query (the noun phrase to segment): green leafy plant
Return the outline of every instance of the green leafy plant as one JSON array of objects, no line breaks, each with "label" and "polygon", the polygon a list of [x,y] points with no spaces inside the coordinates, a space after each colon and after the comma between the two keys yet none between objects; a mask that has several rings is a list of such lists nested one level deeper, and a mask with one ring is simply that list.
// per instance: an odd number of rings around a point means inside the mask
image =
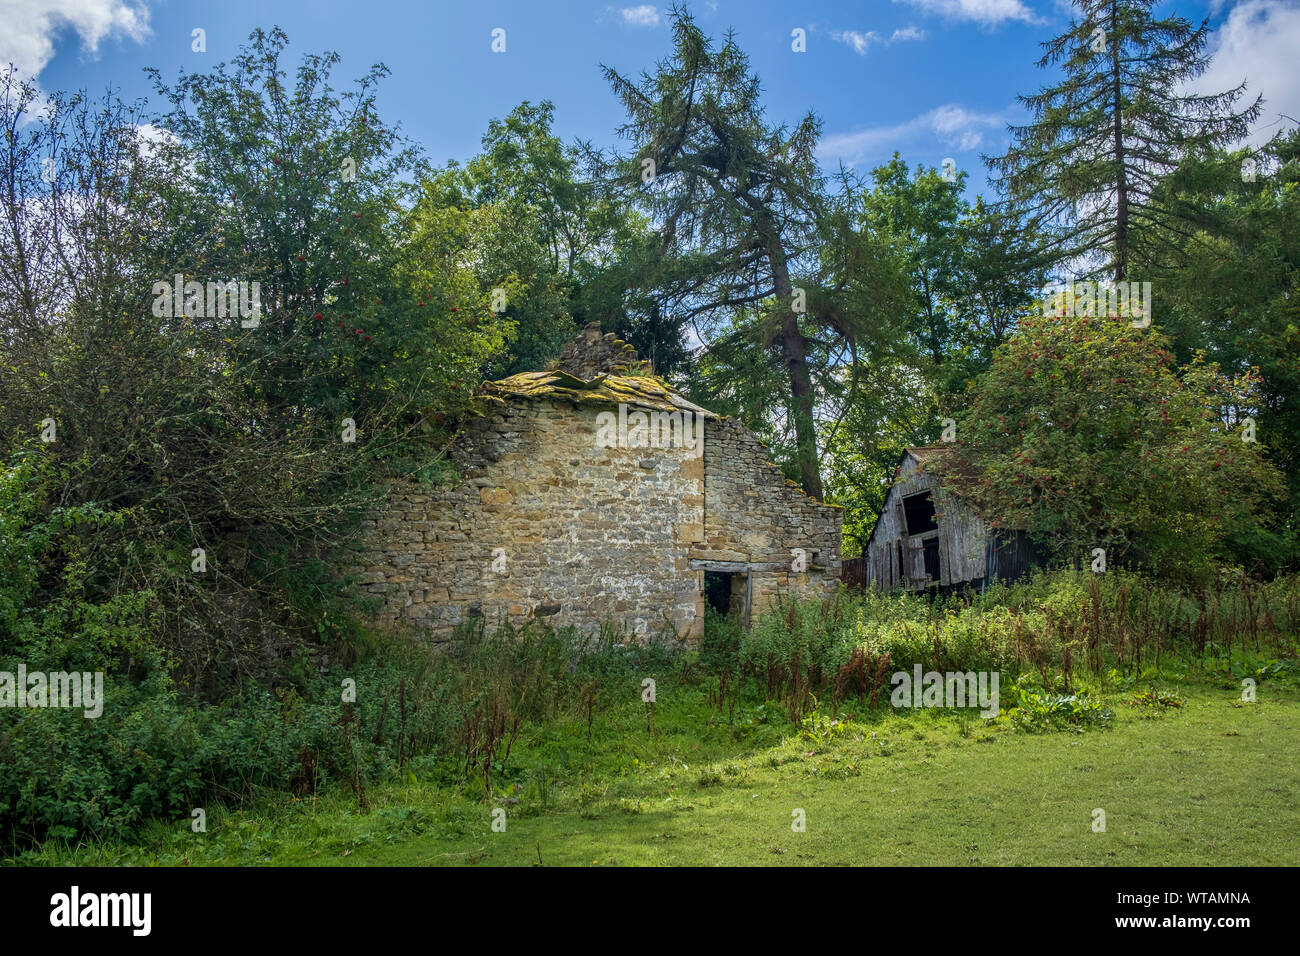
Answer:
[{"label": "green leafy plant", "polygon": [[1171,709],[1182,708],[1186,702],[1184,697],[1175,691],[1162,688],[1151,687],[1138,693],[1129,700],[1129,705],[1138,708],[1145,708],[1162,712]]},{"label": "green leafy plant", "polygon": [[849,720],[834,717],[815,711],[804,717],[800,732],[801,739],[820,745],[825,745],[847,733],[849,729]]},{"label": "green leafy plant", "polygon": [[1008,693],[1003,694],[1001,714],[1016,729],[1031,732],[1044,732],[1064,729],[1079,733],[1090,726],[1106,726],[1114,715],[1101,701],[1084,693],[1066,695],[1051,693],[1031,685],[1013,682]]}]

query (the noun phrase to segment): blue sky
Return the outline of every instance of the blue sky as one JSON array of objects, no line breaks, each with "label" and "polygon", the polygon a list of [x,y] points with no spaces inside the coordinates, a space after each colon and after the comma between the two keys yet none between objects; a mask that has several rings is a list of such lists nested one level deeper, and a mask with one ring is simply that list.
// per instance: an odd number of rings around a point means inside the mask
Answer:
[{"label": "blue sky", "polygon": [[[335,76],[337,87],[381,60],[393,71],[379,92],[382,115],[421,145],[435,163],[474,154],[489,117],[501,117],[522,99],[554,101],[558,135],[612,145],[623,114],[600,74],[601,63],[635,75],[669,52],[667,7],[642,3],[542,2],[411,3],[351,0],[227,0],[221,3],[132,0],[0,0],[0,62],[14,62],[45,90],[115,86],[129,98],[149,94],[142,68],[154,65],[168,78],[228,59],[254,27],[281,26],[291,38],[291,64],[305,51],[337,50],[344,59]],[[939,165],[947,156],[972,174],[971,192],[989,192],[979,154],[998,152],[1006,143],[1005,123],[1023,119],[1015,94],[1034,91],[1051,77],[1035,67],[1040,42],[1058,33],[1069,20],[1066,0],[782,0],[697,0],[689,5],[703,29],[717,38],[732,26],[763,82],[770,118],[794,123],[810,108],[824,119],[823,163],[830,170],[841,161],[867,171],[897,149],[910,164]],[[1292,63],[1300,42],[1300,0],[1177,0],[1159,6],[1193,20],[1210,16],[1216,57],[1204,88],[1224,88],[1246,79],[1269,99],[1265,124],[1277,123],[1279,111],[1300,118],[1300,84]],[[207,52],[192,51],[192,30],[205,30]],[[505,29],[505,53],[492,52],[492,30]],[[792,30],[806,31],[806,53],[793,52]]]}]

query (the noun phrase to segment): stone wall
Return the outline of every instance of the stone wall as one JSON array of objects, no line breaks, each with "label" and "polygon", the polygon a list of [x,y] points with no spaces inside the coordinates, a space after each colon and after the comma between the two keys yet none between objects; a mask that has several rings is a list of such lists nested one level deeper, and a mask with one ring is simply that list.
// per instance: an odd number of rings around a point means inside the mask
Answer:
[{"label": "stone wall", "polygon": [[361,578],[363,591],[383,598],[381,621],[418,623],[434,637],[445,637],[458,622],[481,613],[491,623],[540,617],[593,630],[607,620],[646,639],[673,633],[689,640],[702,631],[702,577],[689,569],[688,548],[703,535],[703,461],[681,448],[628,449],[596,447],[596,409],[542,400],[503,403],[497,413],[478,419],[452,456],[461,477],[451,488],[427,489],[410,480],[393,483],[386,509],[368,522],[374,544]]},{"label": "stone wall", "polygon": [[[435,639],[447,637],[459,622],[480,615],[493,625],[542,617],[589,631],[608,623],[643,640],[671,636],[694,642],[702,636],[706,571],[731,574],[731,610],[749,621],[780,592],[826,593],[838,586],[842,511],[809,499],[770,462],[767,449],[735,421],[710,417],[704,425],[704,453],[670,440],[648,448],[604,447],[597,440],[597,417],[613,410],[591,400],[597,393],[568,379],[550,392],[536,374],[495,382],[493,410],[475,420],[451,452],[459,478],[450,486],[428,489],[409,479],[392,483],[385,507],[366,522],[370,538],[360,580],[363,592],[381,599],[380,622],[416,625]],[[633,349],[593,325],[561,356],[560,369],[589,383],[599,375],[644,368]],[[654,384],[642,397],[663,403],[664,383],[640,377],[616,381],[631,396],[630,382]],[[673,394],[667,406],[695,408]]]},{"label": "stone wall", "polygon": [[[752,581],[739,573],[733,585],[733,608],[738,608],[737,585],[743,586],[750,601],[750,616],[760,613],[778,592],[831,593],[839,584],[841,557],[842,509],[808,498],[797,484],[791,481],[770,461],[768,449],[733,419],[710,421],[705,444],[705,541],[691,550],[692,559],[728,563],[747,563]],[[796,570],[797,549],[803,551],[804,571]]]}]

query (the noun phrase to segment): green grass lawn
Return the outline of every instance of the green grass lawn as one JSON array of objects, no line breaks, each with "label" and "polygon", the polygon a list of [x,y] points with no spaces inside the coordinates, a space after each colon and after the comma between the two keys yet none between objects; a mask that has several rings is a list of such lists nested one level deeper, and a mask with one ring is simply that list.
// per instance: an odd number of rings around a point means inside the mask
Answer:
[{"label": "green grass lawn", "polygon": [[[826,864],[1297,865],[1300,858],[1300,763],[1293,758],[1300,735],[1300,691],[1284,682],[1262,684],[1257,703],[1243,703],[1231,686],[1203,681],[1174,685],[1185,700],[1182,707],[1132,706],[1138,687],[1108,689],[1111,724],[1082,732],[1029,733],[948,712],[864,713],[814,740],[775,706],[752,703],[732,714],[711,708],[701,687],[661,684],[653,733],[639,699],[596,713],[589,743],[585,718],[536,728],[519,739],[497,794],[485,801],[482,783],[439,782],[435,765],[413,768],[406,782],[368,787],[365,810],[351,790],[298,801],[280,797],[236,813],[208,807],[207,833],[192,833],[188,821],[148,823],[135,844],[96,843],[76,848],[47,846],[17,862],[110,865],[527,865]],[[505,809],[505,832],[494,832],[492,810]],[[1105,832],[1094,832],[1094,808],[1105,811]],[[793,831],[796,810],[803,810],[806,832]]]}]

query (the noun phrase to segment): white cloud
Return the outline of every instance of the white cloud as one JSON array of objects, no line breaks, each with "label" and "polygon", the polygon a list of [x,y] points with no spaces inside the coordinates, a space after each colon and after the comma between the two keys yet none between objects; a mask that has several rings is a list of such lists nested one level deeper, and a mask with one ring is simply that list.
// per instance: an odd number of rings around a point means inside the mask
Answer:
[{"label": "white cloud", "polygon": [[968,151],[980,148],[988,131],[1005,128],[1006,118],[1003,114],[975,113],[955,104],[946,104],[903,123],[887,127],[877,127],[849,133],[826,136],[819,145],[819,155],[823,161],[843,162],[850,167],[860,163],[886,160],[896,149],[910,162],[918,161],[914,154],[939,146],[956,151]]},{"label": "white cloud", "polygon": [[850,46],[860,55],[865,55],[870,47],[874,45],[887,45],[897,42],[911,40],[919,40],[924,38],[924,33],[911,26],[901,29],[896,29],[887,39],[873,31],[862,32],[851,30],[830,32],[832,39]]},{"label": "white cloud", "polygon": [[621,8],[619,12],[625,25],[657,27],[660,22],[660,15],[655,6],[648,4],[644,4],[633,7]]},{"label": "white cloud", "polygon": [[860,55],[865,55],[870,45],[874,43],[879,43],[881,39],[873,30],[865,33],[851,31],[831,31],[832,39],[850,46]]},{"label": "white cloud", "polygon": [[139,147],[141,154],[146,157],[150,157],[156,154],[161,146],[168,145],[177,146],[180,142],[179,138],[171,131],[151,123],[137,125],[136,130],[140,138]]},{"label": "white cloud", "polygon": [[1248,139],[1253,145],[1260,145],[1279,129],[1279,113],[1300,119],[1300,75],[1295,68],[1297,40],[1300,36],[1300,3],[1295,0],[1245,0],[1234,6],[1221,26],[1213,35],[1207,48],[1214,58],[1207,71],[1190,86],[1193,91],[1205,94],[1221,93],[1247,81],[1246,95],[1238,104],[1253,102],[1255,95],[1263,94],[1265,101],[1260,123]]},{"label": "white cloud", "polygon": [[1002,117],[990,114],[982,114],[972,113],[957,105],[944,105],[925,115],[929,126],[946,145],[950,145],[960,150],[971,150],[979,147],[983,141],[983,132],[990,128],[1004,126],[1004,121]]},{"label": "white cloud", "polygon": [[960,20],[969,20],[985,26],[993,26],[1006,21],[1020,21],[1032,24],[1044,22],[1021,0],[892,0],[896,3],[906,3],[919,9],[926,14],[937,15]]},{"label": "white cloud", "polygon": [[20,74],[29,78],[36,78],[54,56],[56,38],[61,31],[71,27],[80,37],[83,49],[92,56],[97,54],[100,43],[108,38],[123,37],[139,42],[149,34],[149,11],[141,0],[0,0],[0,68],[14,63]]}]

